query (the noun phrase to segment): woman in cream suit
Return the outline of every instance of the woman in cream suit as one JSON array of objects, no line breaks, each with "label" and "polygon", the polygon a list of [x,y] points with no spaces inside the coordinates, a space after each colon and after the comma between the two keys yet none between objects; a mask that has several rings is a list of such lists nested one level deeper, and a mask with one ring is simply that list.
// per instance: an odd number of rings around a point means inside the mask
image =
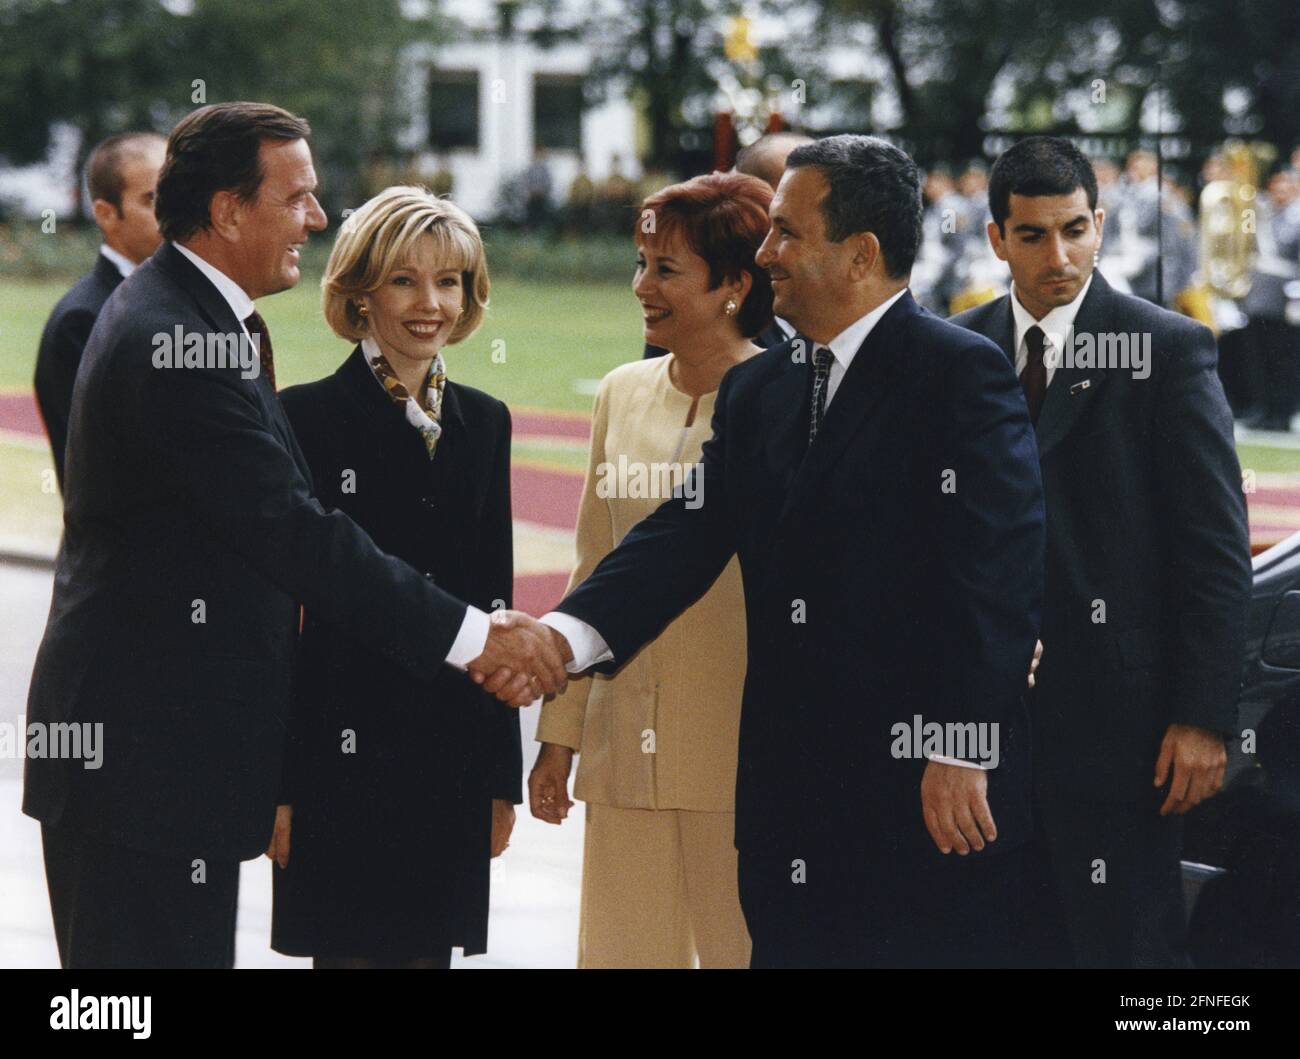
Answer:
[{"label": "woman in cream suit", "polygon": [[[739,714],[746,665],[744,604],[738,564],[734,558],[711,589],[615,675],[577,678],[542,710],[537,733],[543,747],[529,781],[530,809],[537,818],[558,824],[568,812],[567,781],[573,756],[579,755],[574,795],[587,803],[578,958],[579,967],[692,967],[745,967],[751,947],[737,894],[734,801]],[[671,351],[668,356],[624,364],[604,378],[596,396],[590,458],[577,526],[577,561],[569,587],[579,584],[632,527],[683,482],[710,435],[714,396],[727,369],[760,351],[751,339],[772,322],[770,281],[753,258],[767,231],[771,188],[759,179],[735,173],[715,173],[666,188],[644,200],[636,228],[637,266],[632,290],[642,306],[646,341]],[[687,498],[707,503],[707,483],[687,481]]]}]

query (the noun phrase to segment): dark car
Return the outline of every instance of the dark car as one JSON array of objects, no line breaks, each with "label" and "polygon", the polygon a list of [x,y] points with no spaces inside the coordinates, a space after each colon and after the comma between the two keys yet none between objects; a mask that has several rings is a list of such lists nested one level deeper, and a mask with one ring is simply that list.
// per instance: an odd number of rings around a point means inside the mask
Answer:
[{"label": "dark car", "polygon": [[1300,967],[1300,532],[1256,556],[1240,706],[1240,735],[1228,742],[1228,762],[1223,791],[1188,814],[1183,869],[1191,916],[1192,955],[1198,967]]}]

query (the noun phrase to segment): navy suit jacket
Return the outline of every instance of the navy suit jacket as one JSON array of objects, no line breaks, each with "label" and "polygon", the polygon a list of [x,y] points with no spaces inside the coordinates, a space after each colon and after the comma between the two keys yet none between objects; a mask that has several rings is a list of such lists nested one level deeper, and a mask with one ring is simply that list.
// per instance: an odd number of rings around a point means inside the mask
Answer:
[{"label": "navy suit jacket", "polygon": [[105,302],[123,279],[116,265],[100,253],[93,269],[79,280],[56,304],[43,330],[35,370],[35,390],[37,402],[49,436],[57,479],[61,490],[63,486],[65,450],[72,395],[77,371],[90,333]]},{"label": "navy suit jacket", "polygon": [[86,349],[74,392],[66,461],[67,500],[50,613],[35,664],[28,700],[28,723],[103,723],[102,767],[87,770],[80,760],[27,757],[23,811],[49,824],[69,824],[119,846],[185,858],[250,859],[265,850],[272,830],[283,759],[300,605],[427,681],[439,676],[467,608],[408,564],[382,552],[344,512],[324,510],[313,495],[310,471],[281,403],[265,375],[244,379],[238,367],[154,367],[157,338],[175,333],[240,335],[240,323],[214,285],[167,242],[107,300]]},{"label": "navy suit jacket", "polygon": [[1023,694],[1039,626],[1044,530],[1037,453],[1021,387],[998,347],[933,316],[905,293],[872,329],[841,382],[814,443],[808,446],[811,370],[802,344],[790,339],[731,369],[716,397],[713,431],[696,472],[704,501],[692,508],[680,492],[637,526],[557,608],[592,625],[610,645],[615,669],[707,590],[733,554],[739,555],[747,613],[748,667],[743,699],[736,798],[738,849],[803,857],[815,852],[937,856],[922,820],[919,787],[925,760],[899,755],[898,725],[934,723],[996,725],[1001,765],[990,774],[989,797],[1000,835],[989,851],[1016,846],[1029,832],[1029,750]]},{"label": "navy suit jacket", "polygon": [[[1129,799],[1150,793],[1160,743],[1170,723],[1182,723],[1234,734],[1251,585],[1251,565],[1241,472],[1233,441],[1232,418],[1217,373],[1215,336],[1204,325],[1112,288],[1096,271],[1075,320],[1076,349],[1087,351],[1080,336],[1116,336],[1149,345],[1148,376],[1129,368],[1087,365],[1082,355],[1056,369],[1036,426],[1047,509],[1046,588],[1042,663],[1031,699],[1038,762],[1053,781],[1096,797]],[[962,313],[951,321],[993,340],[1014,365],[1014,323],[1008,295]]]}]

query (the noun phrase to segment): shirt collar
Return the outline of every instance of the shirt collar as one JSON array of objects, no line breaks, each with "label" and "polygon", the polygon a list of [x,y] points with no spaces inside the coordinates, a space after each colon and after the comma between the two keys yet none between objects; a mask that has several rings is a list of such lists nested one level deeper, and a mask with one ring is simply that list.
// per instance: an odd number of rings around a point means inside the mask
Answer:
[{"label": "shirt collar", "polygon": [[1031,313],[1022,305],[1016,293],[1013,280],[1010,297],[1015,327],[1015,341],[1014,350],[1018,353],[1027,331],[1034,326],[1038,326],[1057,351],[1065,349],[1065,337],[1072,328],[1079,309],[1090,287],[1093,278],[1091,274],[1078,294],[1071,302],[1054,308],[1040,320],[1035,320]]},{"label": "shirt collar", "polygon": [[243,322],[255,311],[254,303],[242,288],[223,272],[195,253],[179,243],[172,243],[174,247],[197,267],[200,271],[216,288],[230,307],[238,321]]},{"label": "shirt collar", "polygon": [[908,291],[905,287],[850,325],[826,344],[818,343],[814,345],[814,351],[819,345],[830,349],[836,361],[847,371],[856,353],[872,330],[893,304]]},{"label": "shirt collar", "polygon": [[129,277],[136,268],[136,264],[119,252],[106,244],[101,244],[100,253],[115,266],[123,278]]}]

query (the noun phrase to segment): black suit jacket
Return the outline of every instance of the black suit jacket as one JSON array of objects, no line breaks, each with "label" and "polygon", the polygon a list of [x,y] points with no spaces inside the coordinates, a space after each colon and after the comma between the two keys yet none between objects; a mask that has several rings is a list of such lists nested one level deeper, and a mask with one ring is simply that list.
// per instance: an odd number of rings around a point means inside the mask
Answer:
[{"label": "black suit jacket", "polygon": [[736,844],[743,851],[868,853],[876,857],[934,853],[921,816],[919,787],[925,761],[894,756],[895,725],[932,722],[997,724],[1001,764],[990,776],[990,801],[1001,835],[990,851],[1016,846],[1027,836],[1029,757],[1023,703],[1026,675],[1038,632],[1043,538],[1042,499],[1031,427],[1018,381],[997,348],[923,311],[906,292],[872,329],[842,381],[813,445],[808,446],[811,371],[802,344],[787,341],[735,367],[725,376],[715,402],[714,433],[702,456],[702,504],[691,509],[679,494],[642,522],[558,608],[592,625],[609,644],[617,667],[709,588],[731,556],[738,553],[745,591],[748,643],[736,796]]},{"label": "black suit jacket", "polygon": [[[1038,763],[1048,776],[1101,797],[1149,794],[1160,740],[1171,722],[1234,732],[1251,576],[1246,512],[1230,414],[1216,371],[1216,347],[1212,333],[1197,322],[1113,290],[1098,271],[1075,319],[1075,334],[1150,336],[1150,376],[1134,379],[1132,370],[1061,364],[1052,380],[1036,426],[1047,510],[1046,598],[1043,624],[1044,658],[1030,699]],[[954,317],[952,321],[993,340],[1014,365],[1014,322],[1008,295]]]},{"label": "black suit jacket", "polygon": [[237,368],[154,368],[155,336],[182,332],[239,335],[241,325],[214,286],[174,247],[166,243],[109,297],[87,346],[75,388],[66,462],[67,502],[50,615],[35,664],[28,702],[29,722],[103,722],[103,767],[85,770],[80,761],[27,758],[23,810],[48,824],[65,821],[126,847],[181,856],[249,859],[264,851],[271,832],[283,754],[300,603],[427,680],[437,678],[464,616],[466,606],[402,561],[385,554],[344,513],[326,512],[312,494],[309,470],[278,398],[264,375],[245,380]]},{"label": "black suit jacket", "polygon": [[73,388],[77,372],[89,335],[106,300],[123,280],[117,266],[101,253],[93,269],[79,280],[56,304],[43,330],[35,370],[35,394],[51,445],[55,469],[61,491],[63,486],[65,451]]},{"label": "black suit jacket", "polygon": [[[312,472],[316,496],[327,509],[340,509],[367,532],[379,547],[411,564],[438,586],[487,612],[512,605],[513,563],[510,481],[510,416],[505,404],[483,392],[448,380],[442,405],[443,434],[432,462],[422,439],[374,377],[359,345],[334,374],[315,383],[287,388],[280,397]],[[330,788],[330,773],[368,761],[416,754],[416,766],[391,779],[415,786],[432,803],[442,776],[466,774],[483,796],[521,803],[522,769],[519,711],[503,704],[446,665],[431,683],[395,665],[380,650],[358,651],[353,634],[306,609],[298,658],[292,727],[295,737],[283,795],[291,802],[305,789]],[[342,727],[367,730],[360,760],[341,762],[337,736]],[[410,709],[419,698],[431,704],[427,711]],[[372,715],[377,709],[392,715],[391,723]]]}]

